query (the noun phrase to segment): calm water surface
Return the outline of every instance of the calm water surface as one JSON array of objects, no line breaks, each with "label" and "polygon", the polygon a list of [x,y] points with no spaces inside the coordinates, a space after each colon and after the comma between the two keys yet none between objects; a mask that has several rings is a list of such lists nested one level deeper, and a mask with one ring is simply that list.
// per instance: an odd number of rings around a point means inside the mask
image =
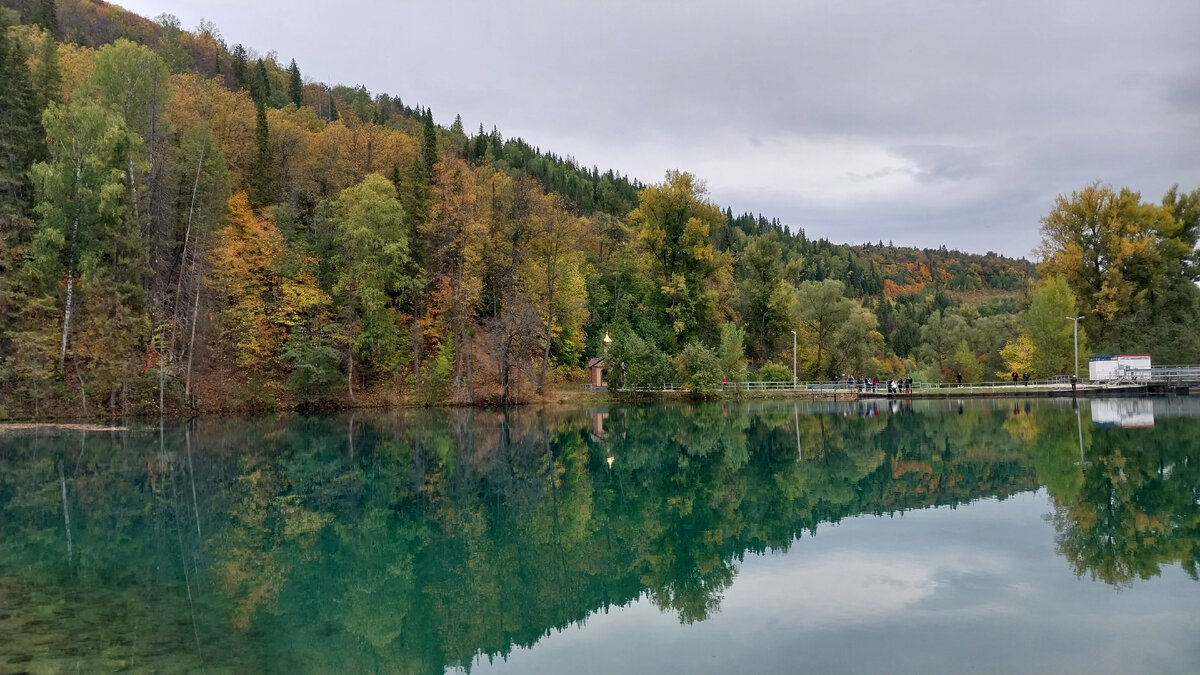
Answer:
[{"label": "calm water surface", "polygon": [[560,673],[767,672],[864,673],[1200,673],[1200,400],[1156,399],[1088,402],[1012,401],[797,405],[781,402],[501,412],[453,411],[136,423],[124,432],[0,434],[0,672]]}]

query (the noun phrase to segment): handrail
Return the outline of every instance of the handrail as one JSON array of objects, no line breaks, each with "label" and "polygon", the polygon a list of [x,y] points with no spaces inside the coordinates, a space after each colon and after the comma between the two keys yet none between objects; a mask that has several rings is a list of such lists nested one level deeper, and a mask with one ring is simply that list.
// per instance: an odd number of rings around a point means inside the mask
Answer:
[{"label": "handrail", "polygon": [[[855,393],[888,393],[887,380],[882,380],[874,387],[865,383],[865,378],[851,384],[844,380],[751,381],[727,382],[721,384],[719,390],[727,392],[782,391],[798,391],[823,392],[832,394]],[[913,392],[957,389],[972,390],[1014,390],[1060,388],[1070,383],[1070,376],[1060,375],[1047,378],[1014,381],[1008,380],[973,382],[928,382],[914,381],[907,389]],[[610,387],[593,388],[583,385],[587,388],[626,393],[693,392],[693,387],[684,383],[669,382],[657,386],[645,385],[618,388]],[[1195,381],[1200,382],[1200,366],[1162,367],[1148,382],[1161,382],[1180,381],[1183,377],[1166,378],[1161,375],[1195,376]],[[1098,385],[1109,385],[1130,384],[1131,381],[1093,382],[1081,378],[1076,384],[1081,387],[1094,387]],[[904,384],[900,382],[901,392],[906,389]],[[1148,380],[1139,380],[1131,383],[1144,383]]]}]

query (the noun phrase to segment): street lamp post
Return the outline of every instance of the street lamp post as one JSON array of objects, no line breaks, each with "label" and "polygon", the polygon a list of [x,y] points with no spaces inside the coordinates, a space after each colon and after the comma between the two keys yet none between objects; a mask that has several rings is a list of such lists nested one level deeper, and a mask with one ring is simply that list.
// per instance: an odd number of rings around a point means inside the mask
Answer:
[{"label": "street lamp post", "polygon": [[1065,317],[1069,320],[1073,321],[1074,327],[1074,371],[1076,379],[1078,379],[1078,329],[1079,321],[1083,319],[1083,316],[1078,316],[1074,317]]},{"label": "street lamp post", "polygon": [[796,390],[797,378],[797,333],[794,329],[793,332],[793,390]]}]

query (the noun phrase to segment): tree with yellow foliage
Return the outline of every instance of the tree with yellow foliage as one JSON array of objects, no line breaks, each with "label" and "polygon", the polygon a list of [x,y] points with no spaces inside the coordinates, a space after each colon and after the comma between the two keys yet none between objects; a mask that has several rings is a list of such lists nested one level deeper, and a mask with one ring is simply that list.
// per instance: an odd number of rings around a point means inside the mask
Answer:
[{"label": "tree with yellow foliage", "polygon": [[720,298],[713,288],[714,283],[731,277],[732,260],[727,253],[716,251],[709,240],[711,229],[725,222],[725,214],[708,199],[705,183],[686,172],[668,171],[662,184],[648,187],[639,192],[639,206],[629,214],[629,219],[638,232],[642,247],[651,259],[648,271],[660,285],[662,310],[679,343],[683,344],[692,339],[715,336],[721,322],[718,307]]},{"label": "tree with yellow foliage", "polygon": [[246,192],[237,192],[229,200],[228,224],[221,230],[215,252],[211,284],[224,300],[220,315],[223,337],[233,349],[235,363],[247,373],[260,374],[276,363],[277,352],[284,336],[283,327],[273,319],[273,309],[282,279],[274,267],[283,248],[283,239],[273,221],[252,212]]}]

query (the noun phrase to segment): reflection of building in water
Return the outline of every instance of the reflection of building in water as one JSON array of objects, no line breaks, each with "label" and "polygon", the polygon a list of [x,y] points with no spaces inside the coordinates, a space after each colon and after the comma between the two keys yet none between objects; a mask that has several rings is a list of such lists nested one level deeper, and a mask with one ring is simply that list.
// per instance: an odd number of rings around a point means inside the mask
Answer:
[{"label": "reflection of building in water", "polygon": [[1154,426],[1154,401],[1150,399],[1092,399],[1091,404],[1092,423],[1096,426],[1112,426],[1124,428],[1150,428]]},{"label": "reflection of building in water", "polygon": [[608,439],[608,432],[604,429],[604,424],[609,415],[607,412],[596,412],[591,414],[590,431],[590,436],[593,441],[598,442]]}]

